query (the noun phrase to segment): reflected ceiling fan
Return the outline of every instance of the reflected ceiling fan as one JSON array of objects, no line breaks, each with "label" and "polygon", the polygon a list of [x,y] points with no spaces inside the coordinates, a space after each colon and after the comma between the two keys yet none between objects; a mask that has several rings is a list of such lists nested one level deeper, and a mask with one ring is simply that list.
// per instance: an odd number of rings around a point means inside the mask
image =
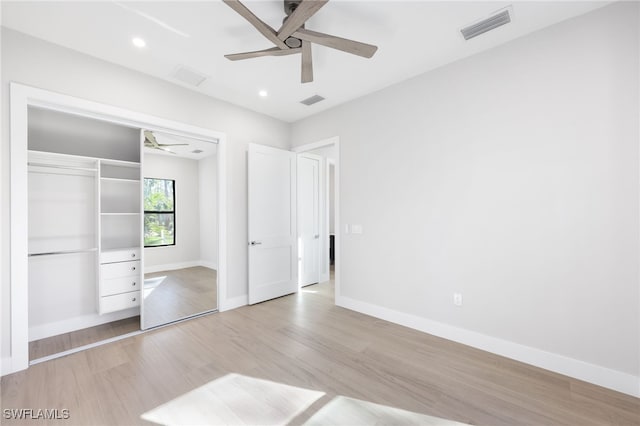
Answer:
[{"label": "reflected ceiling fan", "polygon": [[189,145],[185,143],[181,144],[164,144],[158,143],[155,137],[152,132],[148,130],[144,130],[145,139],[144,142],[144,147],[154,149],[160,150],[166,152],[168,152],[172,154],[176,155],[178,154],[165,147],[174,146],[182,146]]},{"label": "reflected ceiling fan", "polygon": [[284,0],[285,17],[282,26],[277,32],[254,14],[238,0],[223,0],[226,4],[243,17],[277,47],[256,51],[225,55],[226,58],[232,61],[266,56],[282,56],[300,53],[302,66],[301,77],[302,83],[313,82],[313,73],[311,49],[311,43],[319,44],[328,47],[367,58],[371,58],[377,50],[377,46],[359,42],[305,29],[305,22],[329,1],[327,0]]}]

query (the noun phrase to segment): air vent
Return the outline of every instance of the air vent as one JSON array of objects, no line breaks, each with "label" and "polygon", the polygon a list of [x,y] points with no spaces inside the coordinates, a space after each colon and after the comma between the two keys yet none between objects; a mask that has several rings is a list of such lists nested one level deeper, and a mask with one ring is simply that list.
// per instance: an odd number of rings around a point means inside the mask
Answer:
[{"label": "air vent", "polygon": [[319,102],[325,99],[324,97],[317,95],[315,95],[301,101],[302,104],[309,106]]},{"label": "air vent", "polygon": [[173,77],[182,82],[196,87],[203,83],[203,82],[209,77],[199,72],[182,66],[179,66],[173,74]]},{"label": "air vent", "polygon": [[466,41],[496,28],[511,22],[511,17],[508,9],[507,9],[488,18],[460,30]]},{"label": "air vent", "polygon": [[198,149],[194,149],[196,150],[191,151],[191,153],[195,154],[199,154],[205,151]]}]

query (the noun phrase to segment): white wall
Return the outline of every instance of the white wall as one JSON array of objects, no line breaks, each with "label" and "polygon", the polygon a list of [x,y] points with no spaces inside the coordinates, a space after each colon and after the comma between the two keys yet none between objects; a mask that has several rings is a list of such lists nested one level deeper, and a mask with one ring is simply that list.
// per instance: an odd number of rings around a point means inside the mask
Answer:
[{"label": "white wall", "polygon": [[[639,194],[639,12],[637,3],[617,3],[417,77],[294,124],[291,137],[295,146],[340,136],[340,215],[342,223],[363,225],[363,235],[342,235],[341,303],[495,351],[640,395]],[[453,306],[453,292],[463,292],[464,307]]]},{"label": "white wall", "polygon": [[217,270],[218,260],[217,192],[217,156],[213,155],[205,158],[198,161],[199,165],[199,185],[200,193],[199,197],[200,207],[200,259],[203,265]]},{"label": "white wall", "polygon": [[1,273],[2,317],[2,357],[8,356],[10,351],[9,260],[9,184],[10,170],[9,147],[9,107],[8,84],[13,81],[81,98],[108,104],[226,133],[227,137],[227,201],[228,232],[227,296],[241,302],[247,294],[246,176],[246,146],[250,142],[285,148],[289,146],[289,124],[197,93],[146,75],[6,29],[2,27],[1,54],[2,102],[1,106],[2,138],[0,152],[1,188],[1,219],[0,237],[2,254]]},{"label": "white wall", "polygon": [[169,246],[145,248],[144,253],[145,271],[154,270],[163,265],[182,264],[197,264],[200,259],[200,211],[199,164],[198,160],[145,153],[143,167],[144,178],[175,179],[175,206],[176,212],[175,235],[175,245]]}]

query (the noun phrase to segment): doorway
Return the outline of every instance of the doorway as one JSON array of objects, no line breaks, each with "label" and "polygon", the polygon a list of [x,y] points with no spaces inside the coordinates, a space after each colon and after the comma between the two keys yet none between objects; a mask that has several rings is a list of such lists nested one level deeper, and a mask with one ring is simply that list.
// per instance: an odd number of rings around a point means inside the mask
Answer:
[{"label": "doorway", "polygon": [[[317,252],[305,250],[303,242],[310,239],[304,235],[304,226],[299,226],[300,232],[298,238],[303,249],[299,253],[299,263],[303,265],[310,262],[308,257],[313,256],[318,265],[318,279],[314,283],[321,283],[332,281],[336,284],[336,297],[338,288],[336,274],[339,262],[338,250],[339,236],[337,231],[338,217],[338,183],[339,139],[336,137],[294,148],[299,160],[305,161],[309,158],[317,159],[320,168],[318,189],[319,201],[316,209],[311,211],[307,208],[298,208],[298,218],[299,224],[308,224],[314,222],[314,214],[319,217],[318,236],[319,234]],[[298,181],[299,189],[307,192],[308,197],[313,195],[313,186]],[[299,288],[311,284],[305,274],[299,274]],[[303,267],[299,268],[304,271]]]},{"label": "doorway", "polygon": [[[291,151],[255,144],[249,144],[248,157],[248,238],[249,254],[248,259],[249,305],[298,292],[302,286],[320,282],[328,282],[331,276],[330,254],[331,240],[329,233],[330,216],[328,210],[333,205],[335,230],[340,228],[339,209],[339,139],[335,137],[323,141],[298,147]],[[334,237],[335,292],[332,298],[338,300],[340,288],[340,235],[336,231]],[[301,167],[303,176],[301,181],[311,182],[311,189],[298,192],[298,154],[303,160]],[[328,203],[331,164],[334,172],[334,203]],[[307,260],[311,264],[312,278],[308,280],[304,272]],[[309,210],[310,219],[301,222],[298,217],[299,213]],[[317,245],[309,249],[303,246],[305,239],[309,241],[318,240]],[[301,206],[297,200],[299,195],[304,199]],[[319,184],[319,188],[315,189],[314,183]],[[310,255],[310,260],[303,257]],[[315,268],[320,272],[315,275]]]}]

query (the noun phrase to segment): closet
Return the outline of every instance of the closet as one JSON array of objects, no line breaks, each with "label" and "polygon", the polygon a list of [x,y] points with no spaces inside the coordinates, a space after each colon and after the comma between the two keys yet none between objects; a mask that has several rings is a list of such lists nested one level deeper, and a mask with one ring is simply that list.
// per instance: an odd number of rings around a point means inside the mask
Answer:
[{"label": "closet", "polygon": [[28,233],[29,341],[36,340],[120,319],[139,315],[140,290],[142,286],[141,147],[140,130],[107,122],[40,108],[28,107]]}]

